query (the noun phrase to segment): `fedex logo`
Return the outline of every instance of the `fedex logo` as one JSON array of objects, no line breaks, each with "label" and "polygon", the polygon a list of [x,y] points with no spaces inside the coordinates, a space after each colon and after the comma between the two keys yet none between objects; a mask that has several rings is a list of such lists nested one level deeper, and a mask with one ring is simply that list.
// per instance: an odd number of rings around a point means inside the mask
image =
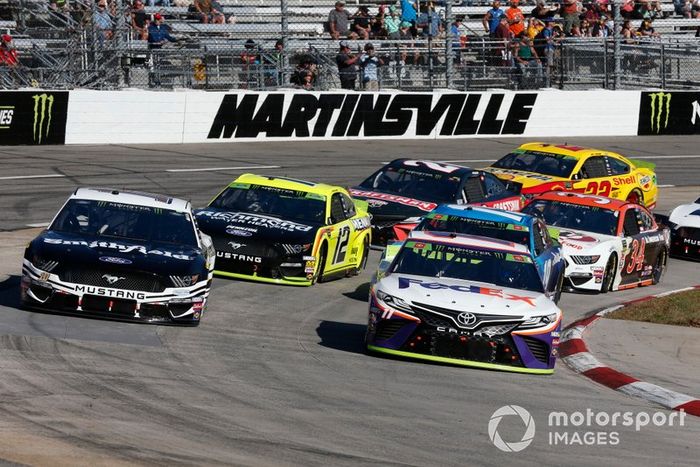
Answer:
[{"label": "fedex logo", "polygon": [[437,282],[426,282],[421,280],[399,277],[398,280],[399,289],[404,289],[410,287],[412,283],[418,285],[424,288],[432,290],[449,289],[460,292],[482,294],[515,301],[522,301],[534,307],[534,297],[520,296],[507,293],[500,289],[496,289],[471,285],[466,286],[456,285],[449,285]]}]

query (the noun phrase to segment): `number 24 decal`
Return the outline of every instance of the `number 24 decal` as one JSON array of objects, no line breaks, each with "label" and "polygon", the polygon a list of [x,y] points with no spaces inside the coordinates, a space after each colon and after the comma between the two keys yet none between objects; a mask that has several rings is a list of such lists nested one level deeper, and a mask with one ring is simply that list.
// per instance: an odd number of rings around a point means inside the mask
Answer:
[{"label": "number 24 decal", "polygon": [[628,264],[626,270],[627,273],[630,274],[635,270],[640,271],[644,263],[645,253],[645,243],[646,243],[645,239],[640,240],[634,239],[631,246],[632,250]]},{"label": "number 24 decal", "polygon": [[611,184],[608,180],[604,180],[599,183],[595,181],[589,182],[584,191],[585,193],[590,194],[596,194],[602,196],[609,196],[611,191]]},{"label": "number 24 decal", "polygon": [[340,229],[337,243],[335,251],[333,260],[332,264],[337,264],[343,262],[345,259],[349,240],[350,234],[350,226],[345,226]]}]

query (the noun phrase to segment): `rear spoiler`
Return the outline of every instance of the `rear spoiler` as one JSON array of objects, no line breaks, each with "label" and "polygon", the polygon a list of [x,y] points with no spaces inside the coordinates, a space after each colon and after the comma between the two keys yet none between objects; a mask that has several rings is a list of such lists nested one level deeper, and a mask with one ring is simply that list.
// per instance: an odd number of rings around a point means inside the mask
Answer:
[{"label": "rear spoiler", "polygon": [[638,168],[643,168],[651,170],[655,170],[656,164],[651,162],[646,161],[637,159],[628,159]]}]

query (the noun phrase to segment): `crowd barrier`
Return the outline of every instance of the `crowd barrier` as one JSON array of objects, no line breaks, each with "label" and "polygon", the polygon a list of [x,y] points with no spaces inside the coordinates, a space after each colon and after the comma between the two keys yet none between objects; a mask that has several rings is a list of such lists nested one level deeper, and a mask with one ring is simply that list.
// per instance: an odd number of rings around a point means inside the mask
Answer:
[{"label": "crowd barrier", "polygon": [[300,92],[296,91],[254,92],[241,91],[225,92],[186,91],[174,92],[74,90],[70,91],[29,90],[0,92],[0,145],[74,144],[136,144],[207,143],[243,141],[330,140],[374,138],[411,138],[433,139],[508,136],[540,138],[583,136],[680,135],[700,134],[700,92],[628,91],[494,91],[475,93],[440,91],[425,93],[390,92],[370,93],[348,92]]}]

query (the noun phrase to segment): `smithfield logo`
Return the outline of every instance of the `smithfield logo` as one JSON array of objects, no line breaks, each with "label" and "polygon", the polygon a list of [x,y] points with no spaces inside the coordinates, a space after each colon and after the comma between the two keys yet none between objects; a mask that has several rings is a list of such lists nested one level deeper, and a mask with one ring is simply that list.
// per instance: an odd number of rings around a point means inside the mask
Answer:
[{"label": "smithfield logo", "polygon": [[102,277],[107,283],[111,285],[114,284],[119,281],[125,279],[125,277],[118,276],[114,276],[107,274],[103,274]]},{"label": "smithfield logo", "polygon": [[[488,432],[491,442],[500,450],[504,452],[520,452],[529,446],[532,442],[534,438],[536,429],[534,420],[529,412],[521,406],[515,405],[508,405],[501,407],[494,412],[490,419],[488,426]],[[518,415],[525,427],[525,431],[520,441],[512,442],[507,442],[503,440],[498,431],[499,424],[504,417],[514,415]]]},{"label": "smithfield logo", "polygon": [[669,119],[672,94],[671,93],[657,92],[657,93],[649,93],[651,109],[651,131],[653,132],[660,133],[662,129],[667,129]]},{"label": "smithfield logo", "polygon": [[467,326],[473,325],[477,320],[477,316],[472,313],[461,313],[457,316],[457,320],[460,325]]},{"label": "smithfield logo", "polygon": [[40,144],[49,136],[51,128],[51,122],[54,99],[54,96],[44,93],[31,96],[34,100],[33,139],[35,143]]},{"label": "smithfield logo", "polygon": [[101,261],[114,264],[120,264],[125,265],[132,264],[132,261],[128,259],[124,258],[105,256],[103,256],[98,259]]}]

